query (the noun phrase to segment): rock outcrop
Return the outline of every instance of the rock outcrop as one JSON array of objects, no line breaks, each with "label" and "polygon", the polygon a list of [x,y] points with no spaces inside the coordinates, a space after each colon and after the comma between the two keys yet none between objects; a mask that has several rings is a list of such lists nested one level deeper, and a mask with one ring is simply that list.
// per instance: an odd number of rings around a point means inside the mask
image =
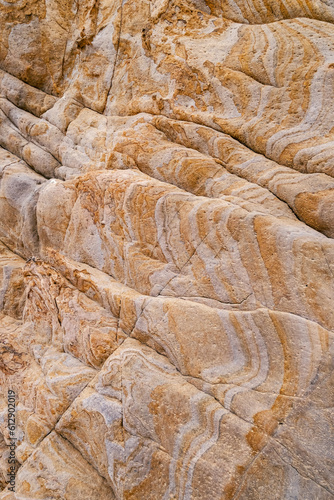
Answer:
[{"label": "rock outcrop", "polygon": [[[331,0],[80,0],[0,0],[0,487],[0,500],[56,499],[181,500],[328,500],[334,498],[333,368],[334,352],[334,5]],[[16,472],[14,492],[8,484],[9,433],[7,403],[8,390],[16,396],[15,438]]]}]

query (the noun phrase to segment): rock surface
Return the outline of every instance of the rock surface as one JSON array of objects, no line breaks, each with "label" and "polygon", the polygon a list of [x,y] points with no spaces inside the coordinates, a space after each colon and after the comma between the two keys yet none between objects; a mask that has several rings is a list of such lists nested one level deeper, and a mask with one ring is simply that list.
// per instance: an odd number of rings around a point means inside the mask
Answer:
[{"label": "rock surface", "polygon": [[[99,0],[0,0],[0,499],[133,500],[327,500],[334,498],[333,368],[334,357],[334,3],[330,0]],[[7,419],[7,391],[16,393],[16,492],[8,486],[9,433]]]}]

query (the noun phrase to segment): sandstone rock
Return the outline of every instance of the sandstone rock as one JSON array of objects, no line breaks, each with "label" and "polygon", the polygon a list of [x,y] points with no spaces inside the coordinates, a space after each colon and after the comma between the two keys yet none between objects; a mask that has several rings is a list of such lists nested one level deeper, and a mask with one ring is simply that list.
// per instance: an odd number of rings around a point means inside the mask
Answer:
[{"label": "sandstone rock", "polygon": [[[84,365],[76,358],[53,347],[49,347],[42,339],[35,336],[35,343],[31,344],[31,338],[35,333],[28,325],[9,317],[1,317],[0,339],[1,343],[1,377],[0,381],[3,395],[7,395],[8,390],[13,391],[18,395],[18,400],[16,412],[16,427],[17,439],[16,458],[22,464],[40,442],[53,428],[55,424],[70,403],[94,375],[95,371]],[[3,399],[1,406],[1,426],[0,430],[6,442],[10,440],[7,427],[7,402]],[[6,470],[9,448],[2,457],[2,471]]]},{"label": "sandstone rock", "polygon": [[21,319],[22,316],[25,298],[25,290],[23,272],[25,261],[20,257],[12,253],[4,244],[0,243],[0,309],[3,314],[11,316],[15,318]]},{"label": "sandstone rock", "polygon": [[16,494],[6,490],[0,495],[3,500],[56,498],[67,500],[74,500],[80,498],[84,500],[111,500],[115,498],[112,491],[91,465],[83,459],[79,452],[53,431],[49,436],[45,438],[39,447],[19,471],[16,480]]},{"label": "sandstone rock", "polygon": [[[0,499],[230,500],[326,500],[334,497],[333,389],[334,337],[334,121],[333,117],[334,7],[331,1],[267,0],[173,0],[59,1],[11,0],[0,4]],[[16,492],[8,489],[9,432],[7,418],[7,390],[16,392]]]}]

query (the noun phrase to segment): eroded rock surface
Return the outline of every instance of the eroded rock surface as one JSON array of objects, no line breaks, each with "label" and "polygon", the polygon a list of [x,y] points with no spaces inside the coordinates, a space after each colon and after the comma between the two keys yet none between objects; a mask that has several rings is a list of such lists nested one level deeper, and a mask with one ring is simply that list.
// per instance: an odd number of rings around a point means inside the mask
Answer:
[{"label": "eroded rock surface", "polygon": [[[328,500],[334,498],[333,368],[334,344],[334,5],[332,1],[266,0],[94,0],[72,1],[0,0],[0,499],[11,500],[105,500]],[[15,492],[8,488],[9,432],[7,422],[7,390],[16,392],[17,470]]]}]

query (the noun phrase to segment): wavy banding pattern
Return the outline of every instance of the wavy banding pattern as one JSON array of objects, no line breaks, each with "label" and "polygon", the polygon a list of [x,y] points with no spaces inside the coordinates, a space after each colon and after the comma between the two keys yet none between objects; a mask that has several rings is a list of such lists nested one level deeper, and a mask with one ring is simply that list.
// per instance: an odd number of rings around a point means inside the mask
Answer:
[{"label": "wavy banding pattern", "polygon": [[[0,451],[0,500],[54,499],[237,500],[330,499],[334,497],[333,433],[332,429],[334,329],[334,168],[333,154],[334,10],[330,1],[268,0],[162,0],[55,2],[28,0],[0,2]],[[15,494],[8,489],[7,389],[17,392],[17,472]]]}]

